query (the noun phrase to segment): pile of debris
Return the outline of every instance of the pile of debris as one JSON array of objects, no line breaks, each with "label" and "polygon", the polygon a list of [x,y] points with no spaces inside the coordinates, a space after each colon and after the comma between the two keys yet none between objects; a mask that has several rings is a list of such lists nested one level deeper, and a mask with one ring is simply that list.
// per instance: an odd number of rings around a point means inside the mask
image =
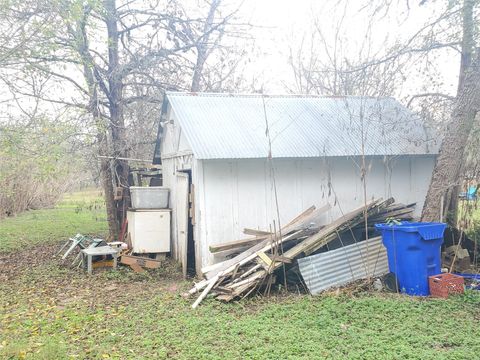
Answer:
[{"label": "pile of debris", "polygon": [[471,273],[476,272],[476,267],[478,255],[480,252],[480,246],[466,234],[466,232],[450,226],[448,226],[445,231],[444,238],[444,242],[442,248],[442,266],[451,272],[462,273]]},{"label": "pile of debris", "polygon": [[195,285],[186,295],[191,295],[202,292],[191,307],[195,308],[211,291],[219,300],[228,301],[244,298],[256,290],[264,289],[267,293],[275,282],[279,271],[293,265],[297,259],[317,253],[329,244],[335,241],[339,242],[341,246],[345,246],[342,238],[349,237],[357,241],[358,234],[365,236],[365,221],[367,221],[367,232],[373,231],[373,224],[393,219],[398,220],[411,220],[415,204],[406,205],[394,203],[394,198],[375,200],[342,216],[328,225],[320,225],[321,216],[330,209],[329,205],[317,209],[313,206],[308,209],[277,231],[269,232],[246,229],[246,233],[256,236],[251,238],[215,245],[210,248],[211,252],[229,251],[247,248],[234,257],[220,263],[202,269],[205,279]]},{"label": "pile of debris", "polygon": [[94,269],[104,267],[116,267],[116,260],[120,260],[120,263],[128,266],[134,271],[138,273],[145,272],[145,268],[151,269],[155,269],[159,268],[162,262],[160,260],[165,258],[165,254],[156,254],[156,259],[144,256],[139,256],[133,255],[133,251],[132,246],[127,243],[119,241],[109,242],[108,243],[104,240],[81,234],[77,234],[73,237],[69,238],[65,244],[60,249],[55,256],[58,256],[66,249],[61,258],[63,263],[71,254],[76,252],[75,258],[70,265],[78,268],[82,267],[86,268],[89,255],[91,258],[91,267],[89,273]]}]

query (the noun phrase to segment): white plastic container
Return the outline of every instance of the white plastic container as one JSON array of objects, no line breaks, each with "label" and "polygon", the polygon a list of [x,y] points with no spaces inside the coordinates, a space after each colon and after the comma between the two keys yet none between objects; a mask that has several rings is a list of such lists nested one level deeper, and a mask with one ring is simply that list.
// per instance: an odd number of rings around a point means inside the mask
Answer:
[{"label": "white plastic container", "polygon": [[169,189],[165,187],[158,187],[130,187],[130,190],[132,206],[135,209],[163,209],[168,208],[169,198]]}]

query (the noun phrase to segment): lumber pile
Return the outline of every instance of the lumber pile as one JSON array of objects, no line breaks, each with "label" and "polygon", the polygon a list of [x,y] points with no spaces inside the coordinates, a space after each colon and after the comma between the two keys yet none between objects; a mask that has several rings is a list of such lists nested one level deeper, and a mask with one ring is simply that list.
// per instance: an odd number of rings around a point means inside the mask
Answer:
[{"label": "lumber pile", "polygon": [[252,235],[252,237],[211,246],[209,251],[216,252],[247,248],[232,258],[217,264],[202,269],[205,278],[196,285],[185,295],[189,296],[201,293],[191,307],[196,308],[209,293],[213,293],[218,300],[229,301],[236,299],[242,299],[257,290],[263,290],[268,293],[271,287],[275,283],[276,273],[280,269],[290,265],[297,259],[314,253],[347,232],[353,234],[353,229],[362,227],[365,234],[365,215],[369,229],[374,223],[383,222],[391,217],[397,220],[411,220],[415,204],[406,205],[394,203],[394,198],[385,200],[382,199],[371,201],[365,205],[345,214],[329,224],[322,226],[319,221],[324,213],[330,209],[330,204],[318,209],[313,206],[308,209],[277,231],[270,232],[246,229],[245,233]]}]

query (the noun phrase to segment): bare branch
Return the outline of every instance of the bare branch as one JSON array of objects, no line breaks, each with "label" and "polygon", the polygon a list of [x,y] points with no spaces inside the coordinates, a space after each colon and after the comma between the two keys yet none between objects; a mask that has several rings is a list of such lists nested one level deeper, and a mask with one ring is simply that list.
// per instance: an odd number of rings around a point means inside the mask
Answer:
[{"label": "bare branch", "polygon": [[457,98],[454,96],[437,92],[429,92],[431,93],[426,93],[418,94],[411,96],[411,97],[407,104],[407,107],[410,107],[413,101],[419,98],[432,97],[438,97],[446,99],[450,101],[453,101]]}]

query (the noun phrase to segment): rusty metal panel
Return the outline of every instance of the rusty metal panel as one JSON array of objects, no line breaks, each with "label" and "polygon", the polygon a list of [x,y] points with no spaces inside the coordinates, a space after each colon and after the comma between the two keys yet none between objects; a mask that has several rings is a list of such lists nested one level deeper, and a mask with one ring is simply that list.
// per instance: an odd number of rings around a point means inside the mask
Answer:
[{"label": "rusty metal panel", "polygon": [[361,154],[363,137],[365,145],[364,155],[414,155],[435,154],[437,150],[436,138],[425,129],[423,122],[405,107],[393,98],[381,98],[349,96],[345,97],[283,96],[193,93],[182,93],[168,92],[167,97],[172,110],[172,117],[180,126],[197,159],[225,159],[266,158],[269,154],[266,132],[267,122],[269,128],[273,158],[293,158],[335,156],[356,156]]},{"label": "rusty metal panel", "polygon": [[365,241],[350,245],[334,250],[299,259],[298,261],[300,272],[311,294],[315,295],[329,288],[344,285],[356,280],[376,276],[380,276],[388,273],[388,263],[386,251],[379,236]]}]

